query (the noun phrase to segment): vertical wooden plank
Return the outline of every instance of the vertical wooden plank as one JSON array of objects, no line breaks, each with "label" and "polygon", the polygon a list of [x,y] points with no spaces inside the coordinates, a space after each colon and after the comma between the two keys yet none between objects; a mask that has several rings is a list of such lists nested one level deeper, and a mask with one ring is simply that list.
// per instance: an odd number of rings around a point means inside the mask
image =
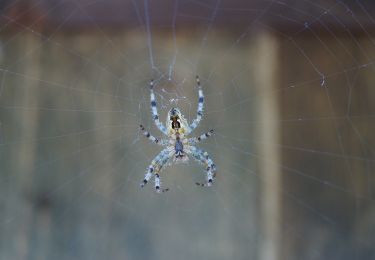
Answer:
[{"label": "vertical wooden plank", "polygon": [[[314,35],[300,35],[294,39],[319,70],[327,76],[323,87],[316,71],[296,47],[290,44],[290,40],[285,40],[281,45],[283,56],[281,60],[282,76],[281,86],[294,86],[280,95],[281,119],[293,119],[282,124],[282,164],[288,168],[283,171],[283,187],[297,200],[284,197],[282,203],[283,235],[289,238],[281,241],[283,259],[303,259],[321,257],[328,255],[336,259],[362,259],[367,249],[362,242],[368,239],[361,237],[355,237],[352,233],[357,223],[364,223],[362,218],[369,207],[368,178],[372,173],[371,150],[373,125],[369,119],[374,107],[371,102],[373,75],[373,67],[358,65],[368,63],[368,51],[363,58],[357,44],[345,34],[334,37],[330,34],[323,33]],[[371,75],[372,83],[365,84],[366,72]],[[361,36],[356,39],[364,47]],[[343,233],[349,234],[347,239],[342,239]],[[292,171],[304,173],[294,175]],[[317,79],[312,82],[306,79]]]},{"label": "vertical wooden plank", "polygon": [[[5,258],[22,259],[26,259],[33,249],[30,245],[29,241],[30,229],[34,213],[32,207],[28,204],[27,196],[33,181],[32,176],[35,160],[36,142],[29,141],[37,137],[38,120],[39,114],[38,110],[32,109],[15,109],[11,116],[15,118],[17,123],[15,134],[17,142],[11,146],[12,158],[10,169],[10,181],[5,212],[9,215],[9,219],[15,219],[9,225],[9,233],[5,232],[4,237],[4,241],[8,241],[10,247],[14,247],[14,252],[6,250],[5,254]],[[23,57],[18,62],[23,65],[18,66],[20,75],[27,75],[19,78],[20,85],[8,85],[7,88],[14,88],[14,104],[20,106],[31,107],[38,103],[39,94],[36,90],[36,82],[28,79],[27,76],[39,78],[40,70],[39,64],[40,60],[39,51]],[[26,33],[17,40],[16,48],[24,50],[33,49],[39,44],[39,40],[34,34]],[[17,57],[17,49],[9,54]],[[10,70],[14,70],[13,66]]]},{"label": "vertical wooden plank", "polygon": [[258,131],[260,140],[259,144],[259,172],[262,180],[261,195],[261,221],[262,225],[261,229],[261,246],[259,254],[261,260],[275,260],[279,258],[279,220],[280,210],[279,197],[280,175],[279,165],[280,163],[280,156],[275,144],[279,143],[279,119],[278,102],[275,88],[277,81],[278,42],[274,35],[267,32],[260,32],[256,41],[257,47],[257,64],[255,67],[256,86],[259,94],[259,115],[258,117],[260,122]]}]

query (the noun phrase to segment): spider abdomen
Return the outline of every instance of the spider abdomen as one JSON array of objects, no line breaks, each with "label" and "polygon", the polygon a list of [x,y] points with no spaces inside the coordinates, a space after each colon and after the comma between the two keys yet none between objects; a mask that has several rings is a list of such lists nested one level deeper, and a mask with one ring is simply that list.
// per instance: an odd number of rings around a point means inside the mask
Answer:
[{"label": "spider abdomen", "polygon": [[185,152],[184,150],[184,146],[182,141],[178,138],[175,141],[174,147],[175,149],[175,155],[174,162],[177,163],[186,162],[188,161],[188,157]]},{"label": "spider abdomen", "polygon": [[175,143],[175,149],[176,157],[178,156],[182,156],[184,152],[183,149],[183,144],[178,138]]}]

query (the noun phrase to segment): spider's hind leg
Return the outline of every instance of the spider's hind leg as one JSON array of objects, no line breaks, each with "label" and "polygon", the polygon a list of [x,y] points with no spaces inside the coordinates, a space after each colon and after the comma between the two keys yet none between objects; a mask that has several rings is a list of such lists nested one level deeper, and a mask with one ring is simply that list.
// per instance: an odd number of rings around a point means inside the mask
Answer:
[{"label": "spider's hind leg", "polygon": [[206,170],[207,172],[207,181],[206,183],[202,183],[198,182],[195,183],[197,186],[208,187],[212,186],[214,178],[216,175],[216,169],[214,164],[211,165],[213,166],[208,166]]},{"label": "spider's hind leg", "polygon": [[159,174],[155,174],[155,188],[156,192],[160,193],[165,192],[169,190],[169,188],[166,188],[162,189],[161,186],[160,182],[160,178]]},{"label": "spider's hind leg", "polygon": [[188,152],[194,159],[203,164],[206,166],[206,174],[207,182],[205,183],[196,182],[196,185],[205,187],[209,187],[212,186],[214,179],[216,175],[216,167],[212,160],[209,156],[208,153],[200,149],[193,146],[191,146]]},{"label": "spider's hind leg", "polygon": [[168,188],[164,189],[161,188],[161,183],[159,173],[162,168],[168,161],[173,155],[171,148],[167,148],[163,150],[153,159],[151,164],[148,169],[143,181],[140,185],[143,188],[149,181],[154,174],[155,180],[155,191],[159,193],[164,192],[169,190]]}]

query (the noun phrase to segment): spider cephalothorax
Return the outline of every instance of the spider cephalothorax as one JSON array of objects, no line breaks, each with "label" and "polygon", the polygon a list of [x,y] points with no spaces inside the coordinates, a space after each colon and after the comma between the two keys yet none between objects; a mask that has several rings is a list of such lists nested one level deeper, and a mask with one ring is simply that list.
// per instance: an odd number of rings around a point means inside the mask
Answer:
[{"label": "spider cephalothorax", "polygon": [[176,108],[172,108],[169,112],[167,120],[167,125],[168,123],[168,118],[169,118],[171,126],[172,129],[177,130],[181,128],[180,118],[181,114],[179,110]]},{"label": "spider cephalothorax", "polygon": [[207,138],[213,134],[213,130],[212,130],[197,137],[190,138],[186,138],[198,125],[202,118],[203,113],[204,97],[199,78],[197,75],[196,79],[198,87],[198,93],[199,97],[198,102],[197,116],[190,125],[178,108],[172,108],[168,113],[165,127],[160,121],[157,109],[157,105],[153,89],[154,83],[151,79],[150,88],[151,109],[154,121],[159,130],[169,138],[159,140],[146,131],[142,125],[140,127],[146,137],[153,142],[165,147],[153,160],[147,171],[141,186],[142,187],[146,184],[154,174],[155,180],[155,188],[157,192],[167,191],[169,189],[161,189],[159,174],[163,166],[167,165],[168,161],[179,162],[186,162],[189,155],[199,162],[205,165],[207,173],[207,183],[195,183],[200,186],[211,186],[216,173],[216,168],[208,153],[196,147],[195,144]]},{"label": "spider cephalothorax", "polygon": [[191,130],[187,121],[181,112],[178,108],[171,108],[168,114],[166,122],[167,128],[169,133],[175,131],[177,131],[183,134],[184,133]]}]

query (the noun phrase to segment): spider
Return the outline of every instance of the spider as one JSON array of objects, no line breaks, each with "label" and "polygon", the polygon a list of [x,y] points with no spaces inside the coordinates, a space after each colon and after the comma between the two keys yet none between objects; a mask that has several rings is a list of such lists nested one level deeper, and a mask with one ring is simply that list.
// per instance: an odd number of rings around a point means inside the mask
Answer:
[{"label": "spider", "polygon": [[175,163],[187,162],[190,156],[199,162],[205,165],[207,174],[206,175],[207,181],[204,183],[195,183],[199,186],[208,187],[212,185],[216,172],[216,167],[208,153],[197,147],[194,145],[210,137],[214,133],[213,129],[197,137],[187,138],[188,135],[197,127],[201,120],[203,115],[204,101],[204,97],[199,77],[196,75],[196,79],[198,90],[198,102],[197,115],[190,125],[189,124],[178,108],[171,108],[168,114],[165,127],[161,122],[160,123],[155,96],[153,89],[154,85],[154,81],[150,80],[150,92],[151,110],[154,123],[161,132],[169,138],[165,139],[159,139],[155,137],[140,124],[140,128],[144,135],[152,142],[161,146],[165,147],[152,161],[140,186],[143,187],[148,183],[152,176],[154,176],[156,192],[160,193],[170,190],[167,188],[161,188],[161,183],[159,174],[163,167],[171,164],[172,162]]}]

